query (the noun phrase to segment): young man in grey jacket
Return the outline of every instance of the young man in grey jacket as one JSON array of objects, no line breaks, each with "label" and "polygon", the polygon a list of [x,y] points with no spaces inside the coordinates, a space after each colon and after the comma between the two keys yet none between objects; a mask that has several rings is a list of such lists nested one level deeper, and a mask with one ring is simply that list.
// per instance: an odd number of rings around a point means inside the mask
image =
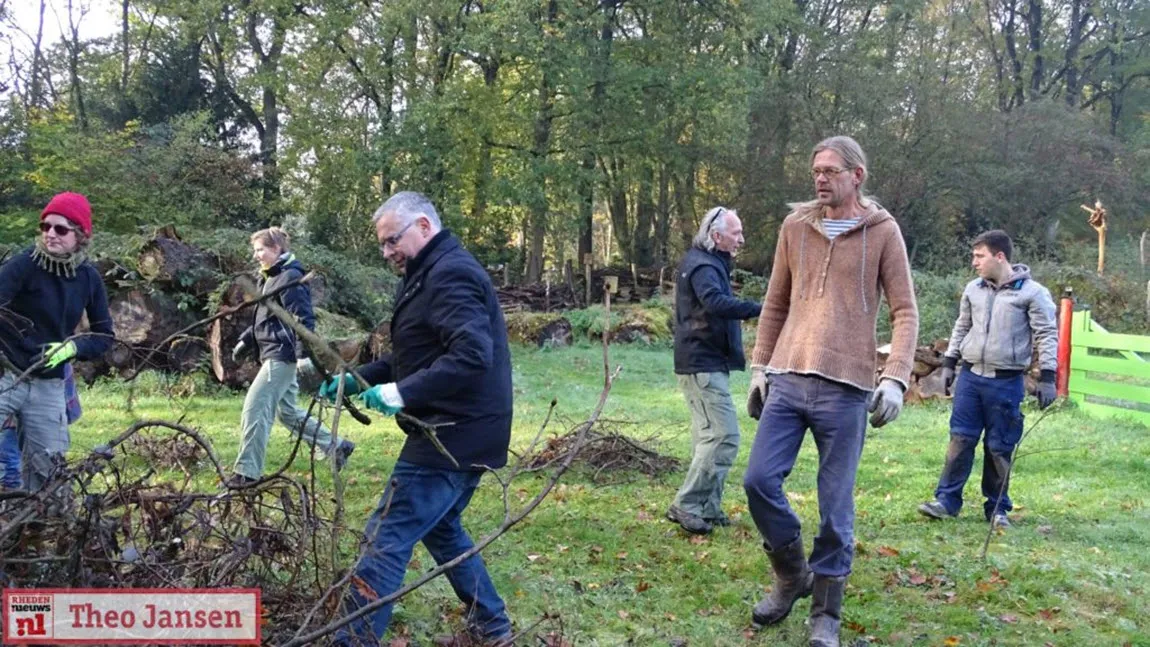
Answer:
[{"label": "young man in grey jacket", "polygon": [[[1057,330],[1054,305],[1049,290],[1031,278],[1028,266],[1011,263],[1013,242],[1004,231],[994,230],[981,233],[973,243],[972,265],[979,276],[966,285],[943,365],[943,375],[948,393],[954,384],[949,446],[934,500],[919,505],[920,514],[937,519],[956,517],[962,506],[963,488],[970,475],[977,444],[985,429],[982,487],[985,518],[997,527],[1010,527],[1007,514],[1012,508],[1007,482],[1013,452],[1023,433],[1023,416],[1020,407],[1024,394],[1023,376],[1030,366],[1033,346],[1037,346],[1041,376],[1036,394],[1040,408],[1046,409],[1055,399],[1055,378],[1057,366]],[[955,370],[961,361],[961,370],[955,383]]]}]

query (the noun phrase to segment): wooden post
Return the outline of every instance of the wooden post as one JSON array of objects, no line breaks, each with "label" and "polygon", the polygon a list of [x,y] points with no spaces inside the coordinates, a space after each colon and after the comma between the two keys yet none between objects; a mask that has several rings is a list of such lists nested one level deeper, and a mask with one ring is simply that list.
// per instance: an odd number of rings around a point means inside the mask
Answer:
[{"label": "wooden post", "polygon": [[1058,324],[1059,333],[1057,354],[1056,393],[1057,397],[1068,397],[1068,386],[1072,357],[1071,353],[1073,306],[1073,290],[1067,286],[1064,291],[1060,304],[1060,308]]},{"label": "wooden post", "polygon": [[592,292],[592,271],[593,257],[592,253],[585,253],[583,258],[585,277],[585,298],[584,303],[585,307],[589,306],[591,302]]},{"label": "wooden post", "polygon": [[505,263],[503,267],[503,287],[508,287],[510,284],[510,263]]},{"label": "wooden post", "polygon": [[635,262],[630,263],[633,280],[633,284],[635,288],[636,294],[638,291],[639,281],[637,271],[637,267]]},{"label": "wooden post", "polygon": [[1093,208],[1081,204],[1080,207],[1089,213],[1088,224],[1098,232],[1098,246],[1099,248],[1097,273],[1101,276],[1104,272],[1105,263],[1106,221],[1106,211],[1099,199],[1097,199]]},{"label": "wooden post", "polygon": [[545,298],[544,311],[549,313],[550,309],[550,288],[551,290],[550,272],[548,271],[545,275]]}]

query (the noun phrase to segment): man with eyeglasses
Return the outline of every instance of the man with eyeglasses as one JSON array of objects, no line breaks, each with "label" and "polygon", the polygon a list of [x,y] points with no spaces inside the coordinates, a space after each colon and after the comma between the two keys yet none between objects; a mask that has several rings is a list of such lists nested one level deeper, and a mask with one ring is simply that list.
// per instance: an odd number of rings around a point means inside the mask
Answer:
[{"label": "man with eyeglasses", "polygon": [[[813,595],[810,616],[811,647],[838,647],[844,587],[853,559],[854,485],[863,446],[868,409],[875,428],[891,422],[899,414],[911,373],[918,327],[918,314],[906,247],[894,217],[862,192],[868,165],[861,147],[850,137],[838,136],[822,141],[812,150],[811,171],[816,195],[813,201],[794,204],[780,229],[769,285],[760,317],[752,359],[752,381],[748,399],[748,414],[760,420],[744,480],[750,513],[760,532],[775,576],[771,593],[753,608],[752,620],[757,627],[782,622],[798,599]],[[817,485],[820,525],[808,560],[804,552],[800,521],[787,500],[783,485],[794,465],[807,429],[811,431],[819,454]],[[892,323],[891,351],[876,388],[876,327],[880,295],[886,295]]]},{"label": "man with eyeglasses", "polygon": [[737,456],[740,438],[738,421],[729,388],[729,373],[745,369],[740,322],[759,315],[760,303],[734,297],[730,281],[734,255],[744,243],[741,223],[735,211],[717,206],[706,214],[690,248],[679,266],[676,287],[674,349],[674,369],[691,414],[692,460],[685,479],[665,516],[691,534],[709,534],[715,525],[727,526],[730,522],[721,505],[725,479]]},{"label": "man with eyeglasses", "polygon": [[[477,261],[442,224],[434,206],[423,194],[407,191],[393,195],[372,216],[381,252],[403,278],[397,290],[391,324],[392,353],[358,369],[360,374],[372,387],[359,395],[368,407],[390,416],[402,411],[437,428],[438,439],[459,464],[455,467],[418,429],[399,423],[408,436],[375,512],[366,526],[363,553],[356,570],[357,582],[345,599],[345,610],[352,611],[400,588],[416,542],[422,542],[438,564],[450,561],[474,547],[460,520],[485,470],[506,465],[512,420],[512,389],[509,346],[504,319],[490,278]],[[468,606],[468,635],[448,638],[446,644],[506,645],[512,635],[510,620],[479,553],[446,572],[456,595]],[[391,603],[350,624],[337,637],[336,645],[377,644],[390,623]],[[336,377],[323,383],[320,395],[333,398],[337,391]],[[350,377],[345,380],[344,393],[354,393],[359,389]]]}]

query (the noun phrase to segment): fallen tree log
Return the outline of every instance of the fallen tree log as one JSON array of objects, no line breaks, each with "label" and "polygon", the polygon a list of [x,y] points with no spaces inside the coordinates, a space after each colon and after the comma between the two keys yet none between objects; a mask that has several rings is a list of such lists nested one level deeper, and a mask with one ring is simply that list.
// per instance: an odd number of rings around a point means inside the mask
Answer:
[{"label": "fallen tree log", "polygon": [[147,280],[199,295],[207,295],[216,289],[221,281],[218,262],[214,257],[200,249],[173,237],[158,236],[144,244],[137,257],[137,265],[140,275]]}]

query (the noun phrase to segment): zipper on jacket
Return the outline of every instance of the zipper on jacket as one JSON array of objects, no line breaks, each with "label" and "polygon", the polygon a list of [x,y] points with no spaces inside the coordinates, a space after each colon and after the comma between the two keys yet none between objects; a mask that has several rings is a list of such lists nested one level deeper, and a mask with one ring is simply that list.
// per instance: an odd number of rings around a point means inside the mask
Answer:
[{"label": "zipper on jacket", "polygon": [[980,364],[985,365],[985,352],[989,339],[990,329],[994,304],[997,294],[997,290],[992,287],[988,295],[986,302],[986,319],[984,329],[984,337],[981,351]]}]

